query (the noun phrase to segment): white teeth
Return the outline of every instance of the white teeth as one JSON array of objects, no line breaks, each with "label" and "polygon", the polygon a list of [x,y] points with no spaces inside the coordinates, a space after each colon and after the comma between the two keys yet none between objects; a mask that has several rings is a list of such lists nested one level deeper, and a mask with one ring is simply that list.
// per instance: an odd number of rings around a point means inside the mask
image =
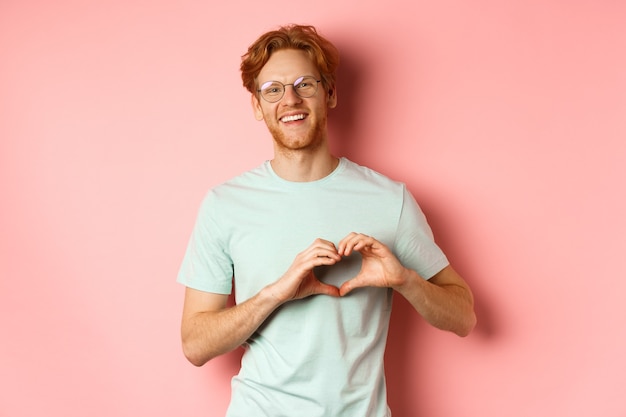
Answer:
[{"label": "white teeth", "polygon": [[296,114],[298,115],[286,116],[281,119],[282,122],[287,122],[304,119],[305,115],[303,114]]}]

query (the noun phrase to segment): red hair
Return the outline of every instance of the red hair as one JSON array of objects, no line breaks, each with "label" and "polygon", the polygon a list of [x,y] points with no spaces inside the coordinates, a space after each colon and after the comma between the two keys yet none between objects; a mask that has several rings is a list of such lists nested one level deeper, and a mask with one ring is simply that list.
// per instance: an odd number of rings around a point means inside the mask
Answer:
[{"label": "red hair", "polygon": [[337,49],[330,41],[318,34],[317,30],[313,26],[305,25],[288,25],[266,33],[259,37],[248,49],[247,53],[243,55],[240,67],[244,87],[253,94],[257,93],[257,84],[256,79],[261,70],[270,58],[273,52],[284,49],[296,49],[305,51],[316,66],[321,75],[322,83],[327,90],[335,87],[336,73],[339,63],[339,53]]}]

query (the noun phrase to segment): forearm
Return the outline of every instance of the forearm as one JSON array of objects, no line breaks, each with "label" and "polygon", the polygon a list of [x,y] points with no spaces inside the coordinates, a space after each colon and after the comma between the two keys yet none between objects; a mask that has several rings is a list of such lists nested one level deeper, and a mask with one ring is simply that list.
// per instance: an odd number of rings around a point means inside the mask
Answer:
[{"label": "forearm", "polygon": [[197,366],[201,366],[213,358],[233,350],[245,342],[280,304],[268,294],[268,289],[263,289],[256,295],[242,303],[234,306],[217,310],[201,311],[184,318],[181,333],[184,354],[190,362]]},{"label": "forearm", "polygon": [[473,296],[469,288],[453,269],[449,267],[441,272],[442,276],[456,275],[455,279],[448,283],[446,279],[442,279],[436,275],[429,281],[425,280],[414,271],[409,269],[405,270],[405,278],[402,285],[393,288],[406,298],[416,310],[430,324],[440,329],[453,332],[462,337],[467,336],[475,326],[476,322],[474,307]]},{"label": "forearm", "polygon": [[298,254],[289,269],[279,279],[265,287],[256,295],[242,303],[230,308],[226,307],[227,296],[187,289],[181,329],[184,354],[192,364],[200,366],[216,356],[229,352],[244,343],[259,327],[277,307],[286,302],[320,294],[339,297],[339,290],[335,287],[319,281],[312,272],[315,267],[323,265],[334,265],[340,258],[333,243],[322,239],[316,239],[306,250]]}]

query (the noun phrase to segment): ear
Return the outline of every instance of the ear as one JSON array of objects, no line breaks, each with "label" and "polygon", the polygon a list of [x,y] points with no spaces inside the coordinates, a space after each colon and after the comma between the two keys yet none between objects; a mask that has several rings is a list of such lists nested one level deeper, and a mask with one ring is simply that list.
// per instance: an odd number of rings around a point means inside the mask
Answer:
[{"label": "ear", "polygon": [[264,119],[263,112],[261,107],[261,103],[260,103],[258,98],[255,94],[251,94],[251,103],[255,118],[258,122]]},{"label": "ear", "polygon": [[335,108],[337,104],[337,91],[335,86],[332,86],[328,89],[327,94],[327,98],[328,108]]}]

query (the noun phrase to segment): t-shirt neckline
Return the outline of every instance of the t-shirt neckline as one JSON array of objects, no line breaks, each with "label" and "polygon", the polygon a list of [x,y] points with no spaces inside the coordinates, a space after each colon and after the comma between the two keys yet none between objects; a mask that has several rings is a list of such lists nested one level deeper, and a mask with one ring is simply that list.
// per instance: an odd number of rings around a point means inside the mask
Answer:
[{"label": "t-shirt neckline", "polygon": [[278,175],[272,168],[270,160],[265,161],[265,166],[267,171],[274,180],[279,182],[284,185],[291,187],[297,188],[304,187],[314,187],[325,183],[331,180],[344,170],[346,163],[346,159],[343,157],[339,157],[339,162],[337,166],[333,171],[326,176],[317,180],[311,181],[290,181],[283,178]]}]

